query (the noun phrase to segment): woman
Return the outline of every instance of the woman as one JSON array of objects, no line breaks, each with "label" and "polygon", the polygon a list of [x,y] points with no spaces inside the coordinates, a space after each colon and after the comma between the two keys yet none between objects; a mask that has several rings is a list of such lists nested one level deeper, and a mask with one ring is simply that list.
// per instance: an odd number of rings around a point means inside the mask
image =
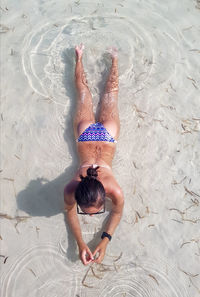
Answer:
[{"label": "woman", "polygon": [[[64,193],[65,208],[67,219],[78,245],[80,258],[84,265],[94,262],[99,263],[103,260],[107,245],[121,219],[124,202],[122,190],[115,179],[113,175],[111,167],[116,147],[116,143],[119,135],[120,125],[117,102],[118,100],[118,61],[116,49],[112,48],[110,51],[112,59],[112,65],[105,89],[101,104],[98,121],[96,124],[93,110],[92,99],[85,76],[82,61],[82,56],[84,47],[82,44],[76,47],[76,55],[75,82],[77,90],[77,99],[76,110],[74,120],[74,132],[77,143],[77,148],[80,159],[80,166],[75,176],[65,188]],[[100,241],[93,254],[87,245],[83,240],[78,217],[79,214],[98,215],[105,211],[105,196],[109,197],[112,201],[112,210],[107,224]]]}]

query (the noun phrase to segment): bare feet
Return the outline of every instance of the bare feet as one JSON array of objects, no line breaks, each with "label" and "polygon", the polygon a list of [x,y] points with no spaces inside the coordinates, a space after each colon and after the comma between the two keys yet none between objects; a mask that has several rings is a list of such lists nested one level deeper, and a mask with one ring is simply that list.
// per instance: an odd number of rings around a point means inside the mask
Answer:
[{"label": "bare feet", "polygon": [[118,53],[117,48],[113,47],[109,47],[111,48],[108,48],[108,52],[111,54],[112,60],[117,60],[118,58]]},{"label": "bare feet", "polygon": [[77,60],[80,61],[82,57],[84,48],[84,46],[81,42],[81,44],[76,46],[75,48]]}]

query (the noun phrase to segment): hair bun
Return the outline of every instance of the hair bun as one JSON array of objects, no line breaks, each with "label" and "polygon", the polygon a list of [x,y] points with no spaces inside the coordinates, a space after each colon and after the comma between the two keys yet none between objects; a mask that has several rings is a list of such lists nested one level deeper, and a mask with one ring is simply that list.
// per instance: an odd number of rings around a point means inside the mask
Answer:
[{"label": "hair bun", "polygon": [[87,169],[87,175],[89,178],[93,178],[96,179],[98,175],[97,171],[99,167],[98,165],[96,168],[90,167]]}]

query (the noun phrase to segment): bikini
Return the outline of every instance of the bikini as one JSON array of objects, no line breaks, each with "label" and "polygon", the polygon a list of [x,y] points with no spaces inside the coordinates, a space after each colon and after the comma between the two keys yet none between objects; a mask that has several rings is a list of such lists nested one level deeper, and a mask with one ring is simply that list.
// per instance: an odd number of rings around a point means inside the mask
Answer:
[{"label": "bikini", "polygon": [[104,141],[113,143],[117,143],[117,142],[110,134],[107,130],[102,123],[99,122],[91,124],[88,128],[86,128],[76,141],[78,142],[93,141]]},{"label": "bikini", "polygon": [[[103,124],[99,122],[91,124],[88,128],[86,128],[76,141],[78,142],[97,141],[104,141],[113,143],[117,143],[118,142],[114,139],[103,125]],[[80,168],[93,166],[92,167],[94,168],[99,167],[97,166],[109,169],[111,169],[111,167],[107,165],[90,164],[86,164],[81,166],[80,167]]]}]

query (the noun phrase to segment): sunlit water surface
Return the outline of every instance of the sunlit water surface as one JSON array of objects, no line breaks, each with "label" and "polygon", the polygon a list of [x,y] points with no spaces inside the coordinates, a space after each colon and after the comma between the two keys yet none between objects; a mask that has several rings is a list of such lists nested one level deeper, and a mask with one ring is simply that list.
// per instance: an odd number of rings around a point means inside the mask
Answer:
[{"label": "sunlit water surface", "polygon": [[[1,85],[2,99],[1,119],[2,129],[2,160],[1,169],[2,183],[1,218],[1,255],[2,297],[63,297],[94,296],[109,297],[113,296],[158,297],[197,297],[200,291],[199,264],[199,178],[199,136],[200,114],[199,92],[200,84],[199,60],[200,48],[200,1],[122,1],[38,1],[30,1],[18,4],[14,1],[3,1],[1,7],[2,67]],[[84,64],[96,112],[110,66],[110,58],[107,50],[112,44],[119,49],[119,79],[120,83],[119,102],[121,133],[113,166],[113,171],[124,192],[126,202],[122,221],[109,245],[102,265],[83,266],[78,259],[77,247],[64,221],[62,190],[76,169],[78,164],[73,137],[72,122],[75,98],[74,83],[74,47],[82,42],[85,46]],[[84,239],[93,250],[98,241],[110,207],[108,202],[106,215],[95,218],[80,218]]]}]

